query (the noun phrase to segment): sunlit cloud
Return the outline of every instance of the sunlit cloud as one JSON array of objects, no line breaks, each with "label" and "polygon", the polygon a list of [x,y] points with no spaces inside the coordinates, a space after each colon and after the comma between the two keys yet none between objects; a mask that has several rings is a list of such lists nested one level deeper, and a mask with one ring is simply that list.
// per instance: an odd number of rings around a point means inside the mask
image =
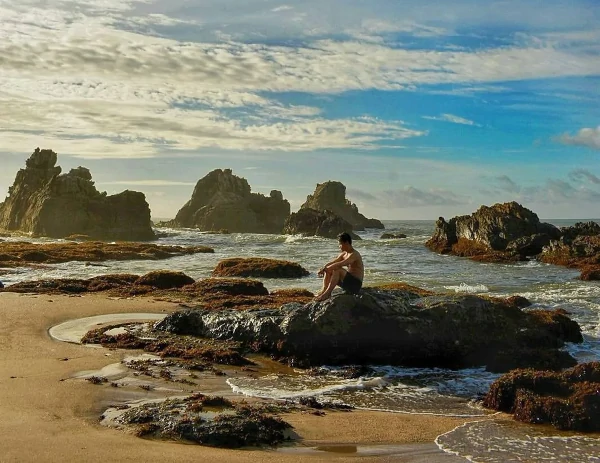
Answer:
[{"label": "sunlit cloud", "polygon": [[449,122],[457,124],[465,125],[476,126],[480,127],[480,125],[471,120],[458,116],[451,114],[444,113],[439,116],[423,116],[424,119],[432,120]]},{"label": "sunlit cloud", "polygon": [[594,128],[583,128],[577,132],[574,136],[566,133],[559,137],[558,141],[564,144],[569,145],[584,146],[593,149],[600,150],[600,126]]}]

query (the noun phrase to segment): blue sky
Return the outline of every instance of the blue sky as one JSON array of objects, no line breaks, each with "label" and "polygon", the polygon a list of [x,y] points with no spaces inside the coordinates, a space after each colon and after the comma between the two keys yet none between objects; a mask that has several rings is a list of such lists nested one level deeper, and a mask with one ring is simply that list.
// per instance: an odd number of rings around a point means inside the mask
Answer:
[{"label": "blue sky", "polygon": [[432,219],[470,213],[481,205],[516,200],[544,218],[598,218],[600,213],[600,5],[597,0],[513,0],[495,1],[307,0],[300,2],[264,0],[48,0],[0,0],[0,198],[5,194],[28,155],[37,147],[56,150],[63,172],[80,164],[90,169],[98,189],[114,193],[131,188],[145,193],[154,217],[172,217],[189,198],[196,182],[214,168],[231,168],[235,174],[247,178],[254,192],[281,190],[295,211],[320,182],[337,179],[347,185],[347,195],[365,215],[382,219]]}]

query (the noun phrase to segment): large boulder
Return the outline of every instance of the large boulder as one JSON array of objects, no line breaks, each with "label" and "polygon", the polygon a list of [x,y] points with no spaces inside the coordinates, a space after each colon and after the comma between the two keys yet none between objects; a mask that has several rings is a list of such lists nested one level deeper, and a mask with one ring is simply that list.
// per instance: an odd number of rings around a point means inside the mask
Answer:
[{"label": "large boulder", "polygon": [[352,225],[348,222],[329,210],[321,211],[309,208],[301,208],[298,212],[292,213],[285,222],[283,230],[283,234],[295,235],[298,234],[308,236],[319,236],[327,238],[336,238],[340,234],[346,232],[350,234],[354,240],[361,240],[359,236],[352,232]]},{"label": "large boulder", "polygon": [[313,209],[319,211],[330,211],[351,224],[353,229],[360,232],[366,228],[373,228],[382,229],[386,227],[378,220],[367,218],[359,212],[357,206],[346,199],[346,188],[342,183],[335,181],[328,181],[322,184],[318,184],[313,195],[309,195],[306,201],[301,207],[301,209]]},{"label": "large boulder", "polygon": [[583,363],[565,372],[557,372],[526,370],[516,370],[504,375],[492,384],[482,404],[492,409],[512,414],[516,420],[534,424],[550,424],[559,429],[592,432],[600,432],[600,362]]},{"label": "large boulder", "polygon": [[512,368],[532,366],[557,369],[574,365],[575,361],[569,354],[560,350],[566,341],[582,342],[579,326],[560,311],[525,312],[506,300],[496,300],[470,295],[435,295],[422,297],[409,289],[385,289],[365,288],[359,296],[337,295],[323,302],[285,304],[278,309],[229,310],[187,309],[172,314],[156,325],[156,329],[174,333],[245,342],[252,347],[289,360],[292,364],[302,366],[329,364],[387,364],[411,366],[460,368],[486,365],[491,371],[506,371]]},{"label": "large boulder", "polygon": [[470,256],[486,253],[505,253],[518,257],[523,258],[541,253],[544,246],[548,245],[551,240],[558,239],[562,231],[550,224],[541,222],[535,213],[515,202],[511,202],[490,206],[481,206],[474,214],[455,217],[446,222],[441,216],[436,223],[436,228],[432,237],[425,245],[436,252]]},{"label": "large boulder", "polygon": [[281,191],[273,190],[268,197],[257,193],[251,193],[251,188],[246,179],[233,175],[231,169],[218,169],[211,172],[197,182],[191,198],[179,211],[174,219],[166,223],[167,226],[178,227],[197,228],[204,231],[225,230],[229,232],[250,233],[267,233],[280,234],[283,228],[284,223],[290,213],[290,206],[288,201],[284,199]]},{"label": "large boulder", "polygon": [[149,206],[143,193],[128,190],[112,196],[100,192],[95,188],[90,171],[83,167],[72,169],[68,174],[61,174],[61,168],[55,165],[57,161],[57,154],[50,150],[42,150],[38,148],[26,162],[26,168],[19,171],[5,201],[0,204],[0,229],[30,233],[36,236],[45,236],[55,238],[61,238],[73,235],[86,235],[92,239],[142,241],[156,239],[151,225]]}]

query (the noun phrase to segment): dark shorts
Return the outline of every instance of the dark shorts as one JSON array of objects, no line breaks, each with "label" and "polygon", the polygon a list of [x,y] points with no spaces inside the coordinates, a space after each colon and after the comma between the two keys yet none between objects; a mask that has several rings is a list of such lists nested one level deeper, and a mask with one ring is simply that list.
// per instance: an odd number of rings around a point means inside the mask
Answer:
[{"label": "dark shorts", "polygon": [[362,286],[362,281],[357,278],[350,273],[346,273],[344,279],[337,284],[347,293],[354,294],[358,294]]}]

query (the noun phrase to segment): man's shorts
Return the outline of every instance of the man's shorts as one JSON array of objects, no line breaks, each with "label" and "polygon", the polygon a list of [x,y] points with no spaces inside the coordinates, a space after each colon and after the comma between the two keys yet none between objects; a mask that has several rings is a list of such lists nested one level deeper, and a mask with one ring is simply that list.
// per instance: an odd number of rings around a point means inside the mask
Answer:
[{"label": "man's shorts", "polygon": [[350,273],[346,273],[344,279],[337,284],[347,293],[352,294],[358,294],[362,286],[362,281],[357,278]]}]

